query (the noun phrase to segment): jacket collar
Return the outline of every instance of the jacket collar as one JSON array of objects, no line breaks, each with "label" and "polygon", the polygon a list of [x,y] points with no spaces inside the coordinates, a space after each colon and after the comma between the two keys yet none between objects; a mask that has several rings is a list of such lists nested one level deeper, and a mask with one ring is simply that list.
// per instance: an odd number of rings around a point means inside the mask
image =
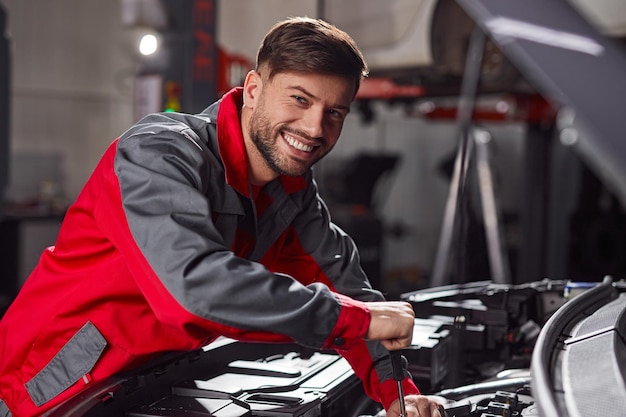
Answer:
[{"label": "jacket collar", "polygon": [[[247,197],[251,197],[251,188],[249,184],[249,173],[248,160],[241,128],[239,112],[243,104],[243,88],[236,87],[224,95],[220,102],[217,119],[217,133],[219,149],[225,168],[226,183],[232,187],[241,194]],[[306,181],[304,177],[294,177],[282,175],[278,177],[286,193],[291,194],[306,187]]]}]

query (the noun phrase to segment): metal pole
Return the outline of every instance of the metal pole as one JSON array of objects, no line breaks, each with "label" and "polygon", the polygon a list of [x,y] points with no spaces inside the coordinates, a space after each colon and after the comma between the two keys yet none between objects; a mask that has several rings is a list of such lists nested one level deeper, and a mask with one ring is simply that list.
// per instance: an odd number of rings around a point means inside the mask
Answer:
[{"label": "metal pole", "polygon": [[469,131],[472,121],[472,117],[475,105],[477,90],[481,72],[483,54],[486,40],[486,36],[480,28],[476,27],[470,38],[468,52],[459,101],[459,109],[457,117],[458,134],[460,143],[457,158],[459,164],[458,173],[458,181],[452,181],[445,214],[440,241],[431,279],[431,286],[439,286],[447,283],[448,267],[452,252],[452,247],[455,229],[458,229],[459,235],[455,245],[457,249],[456,258],[457,263],[456,282],[465,282],[465,272],[463,251],[466,241],[466,214],[463,209],[466,197],[466,181],[470,155],[469,149],[470,145]]}]

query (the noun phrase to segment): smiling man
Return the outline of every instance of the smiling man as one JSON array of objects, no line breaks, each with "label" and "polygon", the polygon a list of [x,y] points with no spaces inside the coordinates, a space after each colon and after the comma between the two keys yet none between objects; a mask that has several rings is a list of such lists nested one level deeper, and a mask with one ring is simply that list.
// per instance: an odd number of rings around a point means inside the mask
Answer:
[{"label": "smiling man", "polygon": [[244,138],[251,163],[252,180],[260,184],[267,183],[278,175],[301,176],[317,161],[327,154],[337,142],[346,116],[355,93],[355,87],[339,76],[301,73],[280,73],[269,78],[270,69],[266,63],[259,70],[250,72],[246,78],[242,114],[242,126],[247,134]]},{"label": "smiling man", "polygon": [[[367,66],[355,43],[346,33],[318,19],[292,18],[278,24],[266,35],[258,53],[256,69],[247,75],[243,88],[236,88],[198,115],[166,113],[147,116],[111,144],[64,219],[56,244],[47,250],[0,323],[0,417],[40,415],[84,390],[89,384],[141,365],[165,352],[198,349],[221,335],[240,340],[295,343],[319,349],[335,349],[349,361],[370,396],[384,405],[390,415],[399,415],[400,407],[387,351],[406,347],[411,341],[414,314],[409,303],[386,301],[369,283],[359,264],[358,252],[352,240],[332,222],[314,183],[311,166],[333,149]],[[409,416],[441,417],[440,405],[420,394],[408,375],[403,382]]]}]

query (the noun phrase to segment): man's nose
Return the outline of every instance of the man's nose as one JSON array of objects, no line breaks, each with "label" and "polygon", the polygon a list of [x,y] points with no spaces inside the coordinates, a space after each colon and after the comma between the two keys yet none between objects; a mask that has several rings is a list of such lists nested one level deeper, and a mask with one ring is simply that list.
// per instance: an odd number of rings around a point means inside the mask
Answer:
[{"label": "man's nose", "polygon": [[316,138],[323,137],[324,131],[324,113],[323,109],[309,108],[305,113],[303,120],[303,124],[302,129],[312,138]]}]

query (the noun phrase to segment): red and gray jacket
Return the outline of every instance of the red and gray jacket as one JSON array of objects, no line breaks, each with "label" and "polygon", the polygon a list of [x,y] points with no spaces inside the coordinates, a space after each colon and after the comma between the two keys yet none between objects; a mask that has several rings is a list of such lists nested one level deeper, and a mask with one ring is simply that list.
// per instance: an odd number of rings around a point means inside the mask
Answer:
[{"label": "red and gray jacket", "polygon": [[[198,116],[169,113],[151,115],[134,125],[109,147],[64,219],[55,246],[44,251],[38,264],[0,323],[0,417],[39,415],[80,392],[90,383],[142,364],[164,351],[199,349],[220,335],[240,340],[297,343],[313,348],[336,349],[350,362],[370,396],[387,406],[398,396],[388,360],[377,360],[387,354],[379,343],[363,341],[369,324],[369,312],[363,301],[383,300],[382,295],[371,288],[359,264],[359,257],[353,241],[332,223],[310,172],[302,177],[281,176],[258,191],[249,187],[248,168],[238,114],[241,103],[241,90],[233,90]],[[418,391],[407,377],[406,393]]]}]

